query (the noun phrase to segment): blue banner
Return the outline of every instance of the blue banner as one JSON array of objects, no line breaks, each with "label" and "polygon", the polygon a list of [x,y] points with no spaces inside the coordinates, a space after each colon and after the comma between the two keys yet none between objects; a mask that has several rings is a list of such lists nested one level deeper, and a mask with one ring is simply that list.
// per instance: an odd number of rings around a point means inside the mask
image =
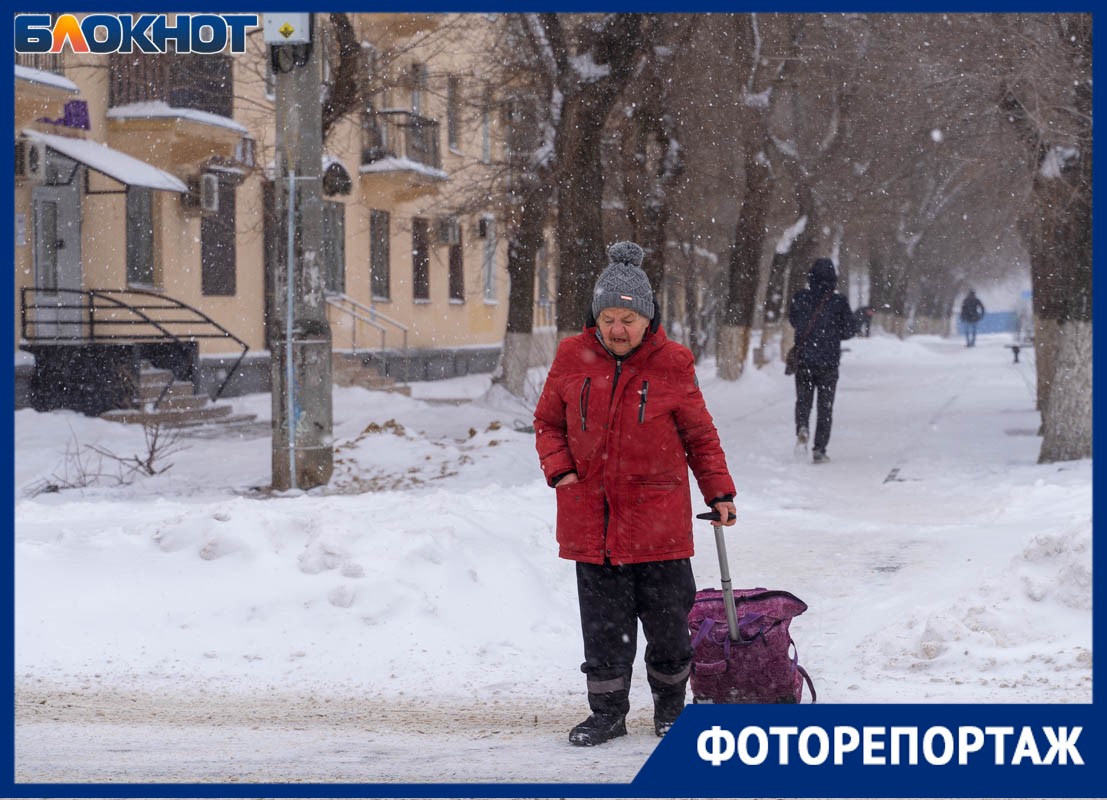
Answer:
[{"label": "blue banner", "polygon": [[1089,705],[719,705],[689,705],[631,784],[642,792],[634,796],[765,797],[1102,797],[1107,789],[1103,727]]}]

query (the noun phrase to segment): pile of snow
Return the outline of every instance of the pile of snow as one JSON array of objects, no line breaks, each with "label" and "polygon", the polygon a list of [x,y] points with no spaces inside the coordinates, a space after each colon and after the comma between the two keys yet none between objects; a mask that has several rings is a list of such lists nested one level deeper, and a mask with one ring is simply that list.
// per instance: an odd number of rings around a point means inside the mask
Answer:
[{"label": "pile of snow", "polygon": [[[585,707],[573,565],[558,558],[554,538],[555,500],[537,468],[529,407],[491,385],[487,375],[413,386],[413,396],[336,387],[334,395],[335,477],[327,488],[276,495],[268,491],[271,457],[266,394],[234,399],[235,411],[259,414],[258,426],[231,434],[181,437],[160,474],[119,483],[114,461],[89,462],[89,445],[122,457],[144,452],[143,430],[65,412],[15,414],[15,649],[17,694],[32,685],[74,689],[92,684],[146,692],[184,686],[250,696],[274,690],[476,701],[508,698],[575,713]],[[811,606],[793,625],[801,661],[815,678],[820,702],[1089,702],[1091,698],[1091,461],[1038,465],[1032,357],[1013,365],[1003,337],[982,337],[973,350],[952,339],[875,337],[846,343],[828,465],[816,466],[793,448],[792,382],[777,365],[747,372],[737,383],[720,381],[710,360],[700,366],[700,381],[739,489],[739,525],[728,532],[728,555],[735,584],[789,589]],[[697,534],[696,574],[701,587],[719,584],[713,536],[706,522]],[[648,705],[640,654],[632,703]]]}]

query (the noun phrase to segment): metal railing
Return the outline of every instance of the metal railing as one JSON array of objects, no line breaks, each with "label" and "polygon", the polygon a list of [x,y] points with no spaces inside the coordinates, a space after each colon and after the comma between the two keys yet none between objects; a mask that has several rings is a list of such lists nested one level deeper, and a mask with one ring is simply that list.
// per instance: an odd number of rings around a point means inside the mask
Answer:
[{"label": "metal railing", "polygon": [[[33,287],[22,287],[20,296],[21,336],[26,342],[81,343],[146,343],[169,342],[180,344],[206,339],[222,339],[231,341],[243,349],[212,397],[218,399],[244,359],[249,347],[244,341],[202,312],[172,297],[142,289],[59,289],[45,290]],[[153,405],[157,408],[173,381],[172,377]]]},{"label": "metal railing", "polygon": [[402,357],[406,361],[408,345],[408,327],[374,308],[359,302],[342,293],[335,293],[326,295],[326,302],[339,313],[344,315],[350,319],[351,343],[351,350],[358,351],[357,336],[358,322],[363,323],[380,333],[380,349],[382,356],[387,348],[387,335],[390,330],[399,332],[402,338],[400,350]]},{"label": "metal railing", "polygon": [[15,53],[15,65],[60,75],[64,74],[64,59],[62,53]]},{"label": "metal railing", "polygon": [[189,54],[171,53],[161,54],[118,53],[110,55],[109,84],[109,107],[115,108],[136,103],[162,101],[172,108],[182,108],[205,112],[228,118],[232,117],[234,100],[232,62],[229,56],[214,54]]}]

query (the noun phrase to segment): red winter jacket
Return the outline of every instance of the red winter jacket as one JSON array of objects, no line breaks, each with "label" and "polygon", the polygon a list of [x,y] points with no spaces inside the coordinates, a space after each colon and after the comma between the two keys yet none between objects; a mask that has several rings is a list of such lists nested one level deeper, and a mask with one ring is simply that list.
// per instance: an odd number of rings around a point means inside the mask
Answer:
[{"label": "red winter jacket", "polygon": [[548,482],[575,470],[580,481],[557,488],[557,536],[561,557],[582,562],[623,564],[684,558],[693,556],[692,515],[688,472],[691,467],[705,503],[735,494],[716,430],[697,384],[691,351],[667,338],[662,329],[647,334],[641,346],[619,361],[598,340],[595,327],[581,334],[564,340],[559,347],[535,411],[536,444],[542,468]]}]

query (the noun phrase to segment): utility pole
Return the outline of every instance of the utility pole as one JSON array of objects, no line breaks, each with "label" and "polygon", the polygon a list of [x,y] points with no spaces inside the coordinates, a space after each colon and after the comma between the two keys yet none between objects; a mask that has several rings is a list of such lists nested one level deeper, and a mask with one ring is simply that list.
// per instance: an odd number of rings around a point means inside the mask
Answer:
[{"label": "utility pole", "polygon": [[276,321],[271,358],[272,414],[272,486],[273,490],[308,489],[328,484],[333,471],[333,442],[331,338],[324,295],[322,252],[322,130],[320,98],[322,52],[312,42],[313,14],[265,14],[264,32],[276,81],[276,163],[275,212],[281,236],[273,279]]}]

